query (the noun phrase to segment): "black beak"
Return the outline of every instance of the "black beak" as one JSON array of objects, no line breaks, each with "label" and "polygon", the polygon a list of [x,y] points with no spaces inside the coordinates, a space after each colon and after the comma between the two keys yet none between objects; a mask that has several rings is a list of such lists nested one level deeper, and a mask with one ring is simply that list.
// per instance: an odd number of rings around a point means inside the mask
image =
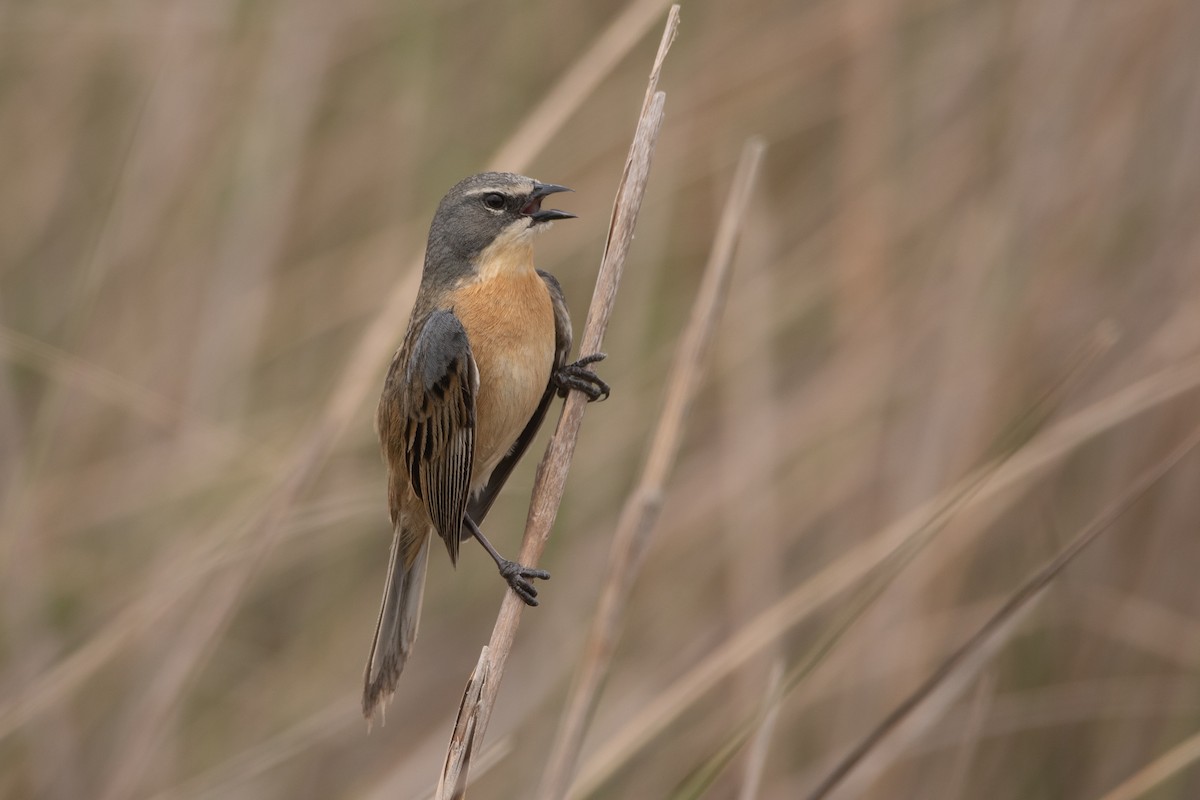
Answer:
[{"label": "black beak", "polygon": [[546,184],[535,182],[528,201],[521,211],[522,215],[530,217],[534,224],[561,219],[576,218],[575,214],[555,209],[542,210],[541,205],[542,199],[550,194],[574,191],[567,187],[554,184]]}]

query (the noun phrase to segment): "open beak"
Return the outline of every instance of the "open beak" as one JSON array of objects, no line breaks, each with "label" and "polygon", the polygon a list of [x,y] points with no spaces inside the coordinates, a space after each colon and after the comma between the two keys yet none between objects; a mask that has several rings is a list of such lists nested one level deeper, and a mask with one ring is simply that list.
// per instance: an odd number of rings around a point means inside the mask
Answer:
[{"label": "open beak", "polygon": [[560,219],[577,218],[575,214],[555,209],[542,209],[541,204],[544,197],[554,193],[569,192],[574,190],[564,186],[553,184],[546,184],[535,182],[534,187],[525,206],[521,210],[522,215],[530,217],[533,225]]}]

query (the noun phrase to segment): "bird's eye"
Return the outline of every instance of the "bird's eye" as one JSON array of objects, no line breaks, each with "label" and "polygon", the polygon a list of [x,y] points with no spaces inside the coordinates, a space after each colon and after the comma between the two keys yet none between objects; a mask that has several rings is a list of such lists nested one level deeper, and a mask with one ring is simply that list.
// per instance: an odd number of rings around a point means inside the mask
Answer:
[{"label": "bird's eye", "polygon": [[483,196],[483,202],[486,207],[494,211],[502,210],[505,206],[506,200],[502,194],[498,193],[489,193]]}]

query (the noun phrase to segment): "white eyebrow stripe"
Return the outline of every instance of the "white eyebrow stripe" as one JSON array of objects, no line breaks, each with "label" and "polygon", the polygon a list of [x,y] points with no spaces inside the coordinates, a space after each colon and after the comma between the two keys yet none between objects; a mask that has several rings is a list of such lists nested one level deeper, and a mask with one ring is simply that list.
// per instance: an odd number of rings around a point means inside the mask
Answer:
[{"label": "white eyebrow stripe", "polygon": [[[515,196],[511,193],[520,187],[514,187],[510,185],[508,186],[499,186],[485,187],[465,192],[463,196],[469,197],[492,193],[498,193],[507,196]],[[533,191],[531,186],[528,191]]]}]

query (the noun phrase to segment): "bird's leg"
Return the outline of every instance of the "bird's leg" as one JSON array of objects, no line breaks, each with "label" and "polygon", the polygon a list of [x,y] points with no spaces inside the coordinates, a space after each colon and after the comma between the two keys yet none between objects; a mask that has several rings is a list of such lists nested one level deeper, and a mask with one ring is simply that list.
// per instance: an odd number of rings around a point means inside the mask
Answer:
[{"label": "bird's leg", "polygon": [[524,566],[520,563],[503,558],[491,544],[469,515],[464,515],[464,523],[497,564],[500,574],[522,601],[531,606],[538,606],[537,593],[529,579],[539,579],[546,580],[551,577],[547,571]]},{"label": "bird's leg", "polygon": [[584,393],[590,402],[607,399],[610,394],[610,386],[591,370],[590,365],[606,358],[606,353],[597,353],[583,356],[574,362],[563,366],[554,372],[551,379],[560,397],[565,398],[569,390],[574,389]]}]

